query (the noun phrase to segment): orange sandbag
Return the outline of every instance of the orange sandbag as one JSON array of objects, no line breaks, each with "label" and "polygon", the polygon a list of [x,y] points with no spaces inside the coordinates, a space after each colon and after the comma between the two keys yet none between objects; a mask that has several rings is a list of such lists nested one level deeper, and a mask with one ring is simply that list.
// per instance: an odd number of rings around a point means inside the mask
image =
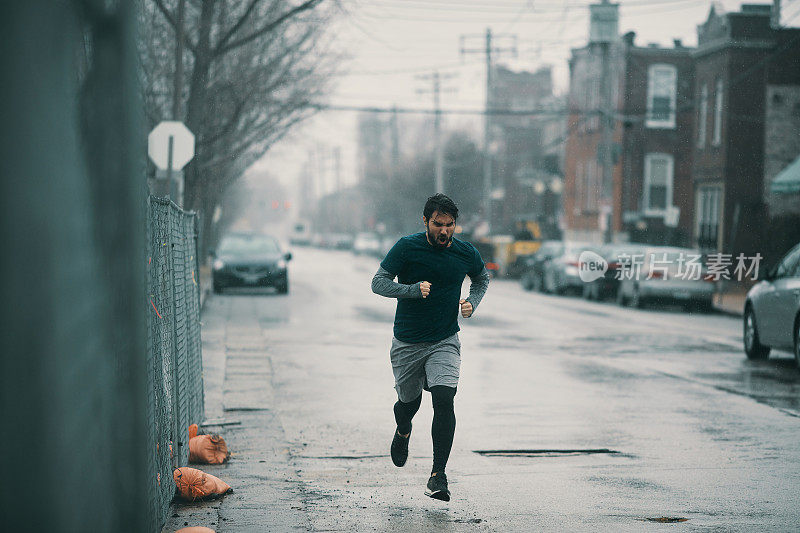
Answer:
[{"label": "orange sandbag", "polygon": [[173,470],[173,478],[177,487],[179,496],[186,501],[193,501],[201,499],[212,498],[220,496],[232,491],[231,487],[226,483],[214,476],[197,469],[186,467],[182,467]]},{"label": "orange sandbag", "polygon": [[176,533],[216,533],[215,531],[209,528],[205,527],[194,526],[192,527],[186,527],[176,531]]},{"label": "orange sandbag", "polygon": [[189,439],[189,463],[221,464],[228,460],[230,453],[224,440],[218,435],[200,435]]}]

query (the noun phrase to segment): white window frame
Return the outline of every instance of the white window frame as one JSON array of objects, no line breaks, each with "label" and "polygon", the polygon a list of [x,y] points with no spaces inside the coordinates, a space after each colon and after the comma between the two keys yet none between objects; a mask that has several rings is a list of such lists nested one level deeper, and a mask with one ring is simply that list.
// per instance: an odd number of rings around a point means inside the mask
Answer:
[{"label": "white window frame", "polygon": [[595,159],[587,162],[585,169],[585,195],[583,208],[585,212],[594,212],[597,210],[598,198],[598,165]]},{"label": "white window frame", "polygon": [[[647,111],[646,128],[674,129],[676,126],[677,77],[678,77],[677,69],[673,64],[659,63],[650,65],[648,69]],[[669,97],[669,110],[670,108],[669,118],[665,120],[661,120],[653,118],[653,101],[655,97],[655,74],[657,70],[667,71],[671,74],[672,80]]]},{"label": "white window frame", "polygon": [[585,182],[584,171],[585,163],[581,160],[576,161],[575,176],[575,199],[573,207],[573,214],[580,215],[583,211],[582,207],[584,202],[583,197],[583,191],[585,187]]},{"label": "white window frame", "polygon": [[718,146],[721,144],[721,126],[723,107],[723,94],[724,88],[722,79],[719,78],[716,80],[715,95],[714,125],[712,137],[712,146]]},{"label": "white window frame", "polygon": [[698,117],[698,125],[697,148],[704,148],[706,141],[708,111],[707,107],[708,95],[708,89],[707,84],[703,84],[700,91]]},{"label": "white window frame", "polygon": [[[643,191],[643,211],[646,216],[665,216],[668,208],[672,206],[673,199],[674,177],[674,158],[671,154],[661,153],[649,153],[645,155],[644,168]],[[650,193],[651,171],[652,161],[656,159],[664,159],[667,163],[667,176],[665,205],[665,209],[654,209],[650,208]]]},{"label": "white window frame", "polygon": [[695,190],[695,235],[694,241],[695,245],[699,247],[700,231],[702,225],[710,219],[712,219],[716,222],[717,232],[717,241],[714,248],[716,250],[720,249],[722,239],[724,222],[724,186],[716,183],[709,183],[698,186]]}]

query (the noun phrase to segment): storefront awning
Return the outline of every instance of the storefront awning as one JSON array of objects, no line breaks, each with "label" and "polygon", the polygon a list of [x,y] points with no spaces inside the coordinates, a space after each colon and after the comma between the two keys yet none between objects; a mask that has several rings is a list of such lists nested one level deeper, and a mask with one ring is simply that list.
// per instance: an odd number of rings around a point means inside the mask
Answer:
[{"label": "storefront awning", "polygon": [[800,156],[779,173],[775,177],[772,182],[770,188],[771,193],[776,194],[795,194],[800,193]]}]

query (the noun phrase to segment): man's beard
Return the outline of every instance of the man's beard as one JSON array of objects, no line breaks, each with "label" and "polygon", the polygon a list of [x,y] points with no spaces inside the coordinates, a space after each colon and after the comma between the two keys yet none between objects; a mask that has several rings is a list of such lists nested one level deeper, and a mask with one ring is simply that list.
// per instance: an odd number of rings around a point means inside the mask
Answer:
[{"label": "man's beard", "polygon": [[450,244],[452,240],[452,237],[448,237],[445,241],[440,241],[437,236],[437,235],[428,230],[427,234],[428,240],[434,247],[439,248],[447,248]]}]

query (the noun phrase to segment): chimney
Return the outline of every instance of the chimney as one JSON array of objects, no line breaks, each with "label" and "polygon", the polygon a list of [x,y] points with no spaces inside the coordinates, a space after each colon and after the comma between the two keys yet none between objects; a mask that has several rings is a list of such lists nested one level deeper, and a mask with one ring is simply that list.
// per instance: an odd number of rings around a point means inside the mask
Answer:
[{"label": "chimney", "polygon": [[623,41],[624,41],[626,45],[631,47],[635,46],[635,40],[636,34],[634,31],[630,31],[626,33],[625,33],[623,37]]},{"label": "chimney", "polygon": [[590,4],[590,33],[589,40],[590,44],[603,43],[611,43],[618,39],[619,4],[613,4],[606,0],[602,0],[602,4]]},{"label": "chimney", "polygon": [[781,24],[781,0],[773,0],[773,6],[771,12],[771,26],[774,30],[780,28]]}]

